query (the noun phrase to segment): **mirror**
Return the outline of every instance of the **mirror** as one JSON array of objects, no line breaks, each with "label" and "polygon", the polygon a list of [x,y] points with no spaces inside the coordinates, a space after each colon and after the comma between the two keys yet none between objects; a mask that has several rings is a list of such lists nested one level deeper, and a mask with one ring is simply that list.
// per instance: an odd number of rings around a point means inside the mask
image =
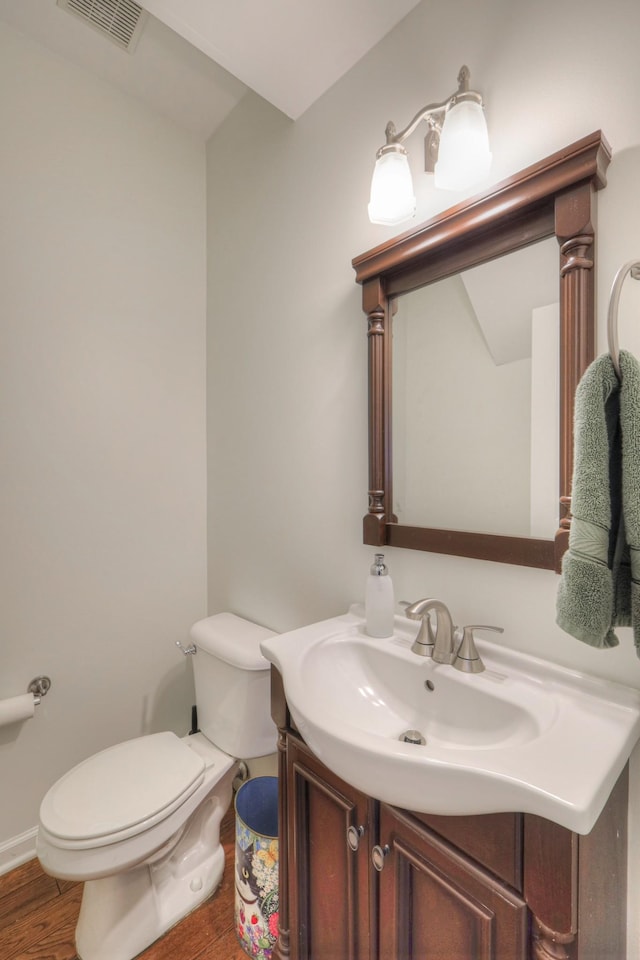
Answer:
[{"label": "mirror", "polygon": [[462,528],[470,531],[519,536],[547,536],[558,524],[558,317],[557,243],[554,236],[490,262],[436,282],[398,298],[392,321],[392,367],[393,511],[399,523]]},{"label": "mirror", "polygon": [[604,186],[611,151],[599,131],[353,261],[368,320],[369,356],[369,510],[364,520],[364,542],[376,546],[389,545],[559,570],[568,539],[573,440],[573,400],[578,380],[595,355],[594,262],[596,191]]}]

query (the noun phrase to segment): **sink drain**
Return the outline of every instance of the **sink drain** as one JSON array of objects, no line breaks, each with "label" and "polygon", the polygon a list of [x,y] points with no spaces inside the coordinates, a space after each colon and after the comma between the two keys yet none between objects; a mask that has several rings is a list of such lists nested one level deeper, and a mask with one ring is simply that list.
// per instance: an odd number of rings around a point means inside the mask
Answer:
[{"label": "sink drain", "polygon": [[426,745],[426,740],[418,730],[411,729],[404,732],[400,735],[398,739],[403,742],[419,745]]}]

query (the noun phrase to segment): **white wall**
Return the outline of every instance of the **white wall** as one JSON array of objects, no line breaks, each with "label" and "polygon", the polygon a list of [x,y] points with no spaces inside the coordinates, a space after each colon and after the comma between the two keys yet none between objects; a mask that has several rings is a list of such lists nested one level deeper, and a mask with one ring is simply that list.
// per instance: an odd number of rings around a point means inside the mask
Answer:
[{"label": "white wall", "polygon": [[193,693],[190,668],[173,645],[206,610],[205,355],[205,149],[139,104],[0,24],[0,291],[0,454],[0,699],[22,693],[35,675],[49,674],[53,686],[31,721],[0,729],[0,872],[31,843],[40,800],[50,783],[81,758],[119,740],[161,728],[188,730]]},{"label": "white wall", "polygon": [[[256,97],[246,97],[208,146],[209,285],[209,610],[232,609],[280,631],[344,611],[349,602],[361,597],[372,550],[361,543],[361,519],[366,509],[367,469],[366,335],[351,259],[394,233],[367,223],[369,176],[389,118],[403,126],[420,107],[451,92],[461,63],[469,64],[472,82],[486,97],[494,157],[493,180],[498,180],[601,127],[615,151],[607,188],[599,195],[598,300],[602,335],[609,286],[618,264],[640,255],[640,113],[636,107],[640,81],[635,0],[617,0],[613,7],[589,0],[578,6],[553,2],[426,0],[294,125]],[[503,643],[640,687],[640,665],[626,629],[618,649],[594,652],[555,626],[555,573],[394,549],[386,551],[398,598],[412,600],[434,594],[449,604],[457,622],[490,622],[504,625]],[[640,957],[638,924],[640,783],[635,765],[632,793],[630,959]],[[450,204],[451,198],[434,192],[419,171],[422,145],[418,135],[409,143],[418,184],[418,222]],[[620,341],[640,355],[640,324],[637,313],[624,323]]]}]

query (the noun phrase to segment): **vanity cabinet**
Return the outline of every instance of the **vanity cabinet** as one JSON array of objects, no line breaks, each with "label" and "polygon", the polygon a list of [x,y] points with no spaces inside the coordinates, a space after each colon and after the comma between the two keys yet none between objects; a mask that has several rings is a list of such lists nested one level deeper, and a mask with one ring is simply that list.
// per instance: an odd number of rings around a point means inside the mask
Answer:
[{"label": "vanity cabinet", "polygon": [[526,903],[514,889],[411,815],[370,799],[329,772],[294,735],[286,737],[288,816],[290,957],[299,960],[455,960],[527,960],[528,918]]},{"label": "vanity cabinet", "polygon": [[519,960],[527,959],[528,925],[527,906],[521,895],[410,815],[381,804],[378,834],[379,840],[378,850],[386,853],[379,878],[377,899],[378,957],[390,960]]},{"label": "vanity cabinet", "polygon": [[[286,747],[286,785],[289,813],[287,826],[289,874],[289,925],[291,933],[291,957],[297,960],[368,960],[372,956],[369,923],[369,900],[371,873],[369,855],[375,833],[373,802],[332,774],[295,737],[288,737]],[[356,848],[352,850],[348,842],[348,831]]]},{"label": "vanity cabinet", "polygon": [[517,813],[464,817],[433,816],[400,810],[366,796],[329,771],[306,745],[289,718],[279,673],[272,668],[272,712],[279,730],[280,822],[280,935],[275,956],[280,960],[624,960],[626,952],[627,775],[623,773],[593,831],[582,837],[539,817]]}]

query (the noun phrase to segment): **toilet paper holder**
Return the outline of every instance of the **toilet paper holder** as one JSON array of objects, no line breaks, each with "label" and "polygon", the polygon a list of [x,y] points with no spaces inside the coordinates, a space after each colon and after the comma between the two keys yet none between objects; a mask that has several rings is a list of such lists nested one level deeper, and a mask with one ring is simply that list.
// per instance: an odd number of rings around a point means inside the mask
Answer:
[{"label": "toilet paper holder", "polygon": [[41,702],[41,698],[47,694],[51,686],[51,681],[49,677],[45,676],[40,676],[33,679],[26,690],[33,695],[35,705],[37,705]]},{"label": "toilet paper holder", "polygon": [[42,697],[46,695],[51,686],[51,679],[46,676],[40,676],[33,679],[29,685],[26,693],[12,697],[0,699],[0,727],[15,725],[24,721],[34,716],[36,707],[41,703]]}]

